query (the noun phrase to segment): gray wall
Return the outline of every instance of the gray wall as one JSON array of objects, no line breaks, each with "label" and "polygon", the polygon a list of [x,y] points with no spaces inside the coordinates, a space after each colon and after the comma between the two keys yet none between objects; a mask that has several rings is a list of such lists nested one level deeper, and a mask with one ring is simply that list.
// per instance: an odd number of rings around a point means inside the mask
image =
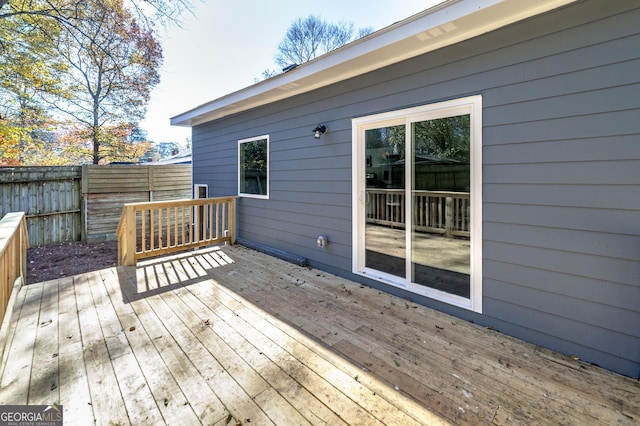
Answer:
[{"label": "gray wall", "polygon": [[[193,128],[194,183],[208,183],[212,197],[237,194],[237,139],[267,134],[271,137],[270,200],[243,199],[239,201],[239,236],[308,257],[312,265],[362,282],[363,278],[351,275],[351,118],[475,94],[483,94],[483,185],[484,253],[483,312],[482,316],[373,282],[366,283],[515,336],[634,377],[640,374],[640,25],[640,9],[635,1],[584,1],[447,48],[324,89]],[[330,132],[317,141],[310,132],[318,123],[328,126]],[[316,248],[315,239],[320,234],[329,236],[330,243],[325,249]]]}]

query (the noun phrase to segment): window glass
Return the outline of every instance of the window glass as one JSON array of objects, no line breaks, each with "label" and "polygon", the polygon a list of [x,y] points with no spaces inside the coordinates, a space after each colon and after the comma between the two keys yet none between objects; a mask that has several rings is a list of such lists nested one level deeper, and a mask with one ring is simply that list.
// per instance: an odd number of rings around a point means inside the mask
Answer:
[{"label": "window glass", "polygon": [[411,260],[412,282],[448,293],[470,299],[470,234],[470,114],[422,120],[411,123],[413,148],[412,171],[412,207]]},{"label": "window glass", "polygon": [[262,137],[247,139],[239,141],[239,194],[246,196],[267,197],[269,185],[269,162],[268,158],[269,144],[269,139],[267,135]]}]

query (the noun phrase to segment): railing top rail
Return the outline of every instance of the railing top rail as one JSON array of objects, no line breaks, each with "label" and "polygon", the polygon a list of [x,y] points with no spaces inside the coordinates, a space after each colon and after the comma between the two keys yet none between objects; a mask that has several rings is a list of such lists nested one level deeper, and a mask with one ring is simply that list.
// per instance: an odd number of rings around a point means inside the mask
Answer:
[{"label": "railing top rail", "polygon": [[164,201],[131,203],[124,204],[124,207],[131,208],[135,210],[143,210],[151,208],[176,207],[183,206],[195,206],[216,203],[223,203],[231,201],[238,198],[238,196],[229,196],[225,197],[221,197],[198,199],[188,199]]},{"label": "railing top rail", "polygon": [[403,193],[406,191],[403,189],[383,188],[366,188],[366,191],[371,192],[390,193]]},{"label": "railing top rail", "polygon": [[[427,194],[437,196],[448,196],[460,198],[470,198],[470,192],[444,191],[420,190],[413,190],[412,193],[415,194]],[[403,193],[406,191],[403,189],[396,189],[374,188],[367,188],[366,190],[367,192],[384,194],[387,193]]]},{"label": "railing top rail", "polygon": [[6,249],[7,245],[11,238],[16,232],[19,227],[23,224],[23,231],[26,235],[26,221],[24,212],[13,212],[11,213],[7,213],[0,221],[0,255],[2,255]]},{"label": "railing top rail", "polygon": [[471,193],[467,192],[442,191],[415,190],[413,190],[412,193],[417,194],[425,194],[437,196],[447,196],[461,198],[469,198]]}]

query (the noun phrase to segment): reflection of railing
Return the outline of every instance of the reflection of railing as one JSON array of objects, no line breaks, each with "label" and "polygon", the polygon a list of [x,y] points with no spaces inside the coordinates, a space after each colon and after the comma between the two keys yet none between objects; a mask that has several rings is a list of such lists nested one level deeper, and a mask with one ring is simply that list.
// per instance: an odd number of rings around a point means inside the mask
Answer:
[{"label": "reflection of railing", "polygon": [[118,260],[120,265],[134,265],[138,259],[167,254],[201,246],[216,244],[225,242],[234,243],[236,238],[235,230],[236,210],[236,197],[225,197],[190,200],[181,200],[158,202],[124,204],[117,233],[118,237]]},{"label": "reflection of railing", "polygon": [[[449,238],[456,236],[470,237],[470,194],[466,192],[422,191],[413,191],[413,213],[414,229],[418,231],[443,234]],[[405,191],[400,189],[377,189],[367,188],[367,222],[382,225],[404,229],[406,210]]]},{"label": "reflection of railing", "polygon": [[19,289],[22,285],[26,284],[26,256],[28,245],[27,227],[24,212],[7,213],[0,221],[0,322],[2,322],[14,288]]}]

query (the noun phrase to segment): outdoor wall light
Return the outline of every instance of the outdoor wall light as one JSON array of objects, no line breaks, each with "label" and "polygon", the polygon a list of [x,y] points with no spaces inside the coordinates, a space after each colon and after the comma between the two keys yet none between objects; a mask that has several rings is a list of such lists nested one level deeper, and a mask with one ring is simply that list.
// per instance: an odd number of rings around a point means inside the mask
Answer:
[{"label": "outdoor wall light", "polygon": [[326,126],[322,125],[318,125],[313,131],[314,133],[314,138],[316,139],[320,139],[321,135],[327,132],[327,130]]}]

